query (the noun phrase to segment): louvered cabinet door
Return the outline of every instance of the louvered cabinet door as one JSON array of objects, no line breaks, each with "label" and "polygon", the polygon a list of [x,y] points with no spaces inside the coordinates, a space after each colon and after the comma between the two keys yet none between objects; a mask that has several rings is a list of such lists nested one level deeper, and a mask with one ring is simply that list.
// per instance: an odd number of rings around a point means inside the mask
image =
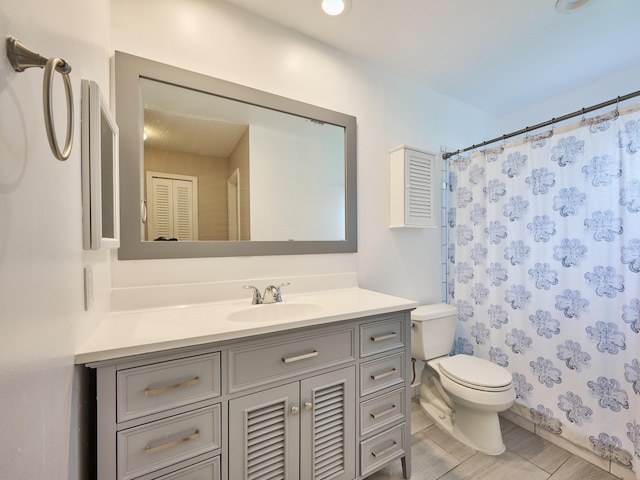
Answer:
[{"label": "louvered cabinet door", "polygon": [[299,384],[296,382],[234,399],[229,402],[229,478],[235,480],[295,480],[299,478],[299,423],[300,417],[298,413],[299,403]]},{"label": "louvered cabinet door", "polygon": [[436,227],[436,210],[435,202],[436,188],[435,154],[410,147],[403,146],[393,149],[390,153],[390,170],[389,174],[390,184],[390,227]]},{"label": "louvered cabinet door", "polygon": [[301,381],[300,390],[301,406],[300,431],[300,454],[301,480],[351,480],[355,478],[355,448],[356,444],[355,433],[355,367],[349,367],[341,370],[317,376]]}]

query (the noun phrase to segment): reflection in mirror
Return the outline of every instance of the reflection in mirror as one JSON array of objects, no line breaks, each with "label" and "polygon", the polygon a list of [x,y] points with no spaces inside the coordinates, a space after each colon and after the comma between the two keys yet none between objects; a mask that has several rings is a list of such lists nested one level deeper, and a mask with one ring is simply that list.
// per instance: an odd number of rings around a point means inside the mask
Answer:
[{"label": "reflection in mirror", "polygon": [[[144,239],[211,240],[250,240],[273,241],[328,240],[344,241],[346,237],[345,212],[345,133],[342,127],[148,79],[141,79],[140,84],[144,108],[144,145],[145,197],[148,213]],[[312,212],[313,222],[308,221]]]},{"label": "reflection in mirror", "polygon": [[357,248],[356,203],[356,118],[138,57],[115,52],[116,108],[121,141],[121,246],[118,254],[120,259],[129,259],[356,252]]}]

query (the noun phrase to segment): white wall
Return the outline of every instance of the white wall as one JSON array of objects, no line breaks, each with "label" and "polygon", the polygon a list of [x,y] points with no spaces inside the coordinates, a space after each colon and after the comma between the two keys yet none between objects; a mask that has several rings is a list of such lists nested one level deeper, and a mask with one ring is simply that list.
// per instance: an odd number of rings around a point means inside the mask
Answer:
[{"label": "white wall", "polygon": [[402,143],[439,152],[441,145],[453,146],[470,142],[472,138],[484,137],[497,122],[490,116],[416,84],[402,80],[401,75],[381,71],[289,30],[281,29],[217,0],[185,0],[178,2],[167,0],[112,0],[113,15],[112,37],[114,49],[160,61],[259,89],[356,116],[358,121],[358,202],[359,254],[150,261],[115,261],[113,267],[113,285],[120,286],[177,283],[339,272],[358,271],[360,286],[425,302],[440,300],[440,231],[436,229],[403,231],[388,229],[388,151]]},{"label": "white wall", "polygon": [[[286,129],[273,126],[252,124],[250,128],[250,201],[251,239],[256,240],[288,241],[292,239],[299,240],[345,240],[345,219],[344,128],[304,121],[299,123],[287,122]],[[311,189],[308,180],[313,184]]]},{"label": "white wall", "polygon": [[[3,0],[0,4],[0,32],[19,38],[25,45],[47,57],[56,56],[66,59],[72,66],[71,78],[75,99],[75,141],[70,158],[65,162],[57,161],[50,151],[44,127],[42,99],[43,70],[34,68],[21,73],[14,72],[6,57],[3,43],[0,60],[0,248],[0,479],[76,479],[77,452],[73,356],[76,344],[84,338],[109,308],[110,260],[106,253],[82,253],[80,142],[80,78],[93,79],[108,91],[109,81],[108,48],[110,44],[109,17],[109,0],[68,0],[61,2],[46,0]],[[64,144],[66,117],[61,78],[57,75],[54,81],[54,109],[60,144]],[[83,310],[83,268],[86,264],[94,267],[96,303],[89,314]]]},{"label": "white wall", "polygon": [[[558,97],[554,97],[522,110],[508,115],[501,119],[502,130],[493,137],[519,130],[527,126],[535,125],[546,121],[555,118],[617,98],[640,90],[638,80],[640,76],[640,65],[574,90]],[[599,115],[616,107],[612,106],[598,111],[586,115],[588,116]],[[563,123],[572,123],[580,120],[580,115]],[[626,104],[637,103],[640,97],[627,101]]]}]

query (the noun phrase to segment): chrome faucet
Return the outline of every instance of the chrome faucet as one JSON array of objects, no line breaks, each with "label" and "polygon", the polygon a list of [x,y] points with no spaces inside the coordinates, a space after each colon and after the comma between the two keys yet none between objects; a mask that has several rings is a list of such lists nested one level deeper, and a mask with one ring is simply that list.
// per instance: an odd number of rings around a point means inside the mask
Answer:
[{"label": "chrome faucet", "polygon": [[259,291],[256,287],[249,285],[245,285],[241,288],[249,289],[253,289],[253,292],[252,305],[258,304],[262,304],[263,303],[261,295]]},{"label": "chrome faucet", "polygon": [[282,302],[281,290],[279,289],[283,286],[289,285],[289,283],[284,283],[277,286],[271,285],[266,288],[263,297],[262,303],[265,304],[275,303]]},{"label": "chrome faucet", "polygon": [[259,291],[256,287],[249,285],[244,285],[243,288],[248,289],[253,289],[253,293],[252,304],[266,304],[277,303],[282,302],[281,287],[291,285],[287,282],[279,285],[278,286],[272,285],[267,286],[263,295],[261,295]]}]

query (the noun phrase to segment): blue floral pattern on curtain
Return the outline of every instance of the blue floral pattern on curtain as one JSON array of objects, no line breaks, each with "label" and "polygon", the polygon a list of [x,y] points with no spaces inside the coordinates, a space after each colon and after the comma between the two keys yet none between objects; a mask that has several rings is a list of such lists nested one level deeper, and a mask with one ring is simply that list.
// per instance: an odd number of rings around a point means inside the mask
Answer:
[{"label": "blue floral pattern on curtain", "polygon": [[567,127],[450,160],[449,233],[449,300],[457,307],[459,320],[454,352],[480,356],[507,368],[512,374],[517,397],[514,409],[540,426],[625,467],[640,470],[640,140],[640,113],[631,111],[623,115],[614,112]]}]

